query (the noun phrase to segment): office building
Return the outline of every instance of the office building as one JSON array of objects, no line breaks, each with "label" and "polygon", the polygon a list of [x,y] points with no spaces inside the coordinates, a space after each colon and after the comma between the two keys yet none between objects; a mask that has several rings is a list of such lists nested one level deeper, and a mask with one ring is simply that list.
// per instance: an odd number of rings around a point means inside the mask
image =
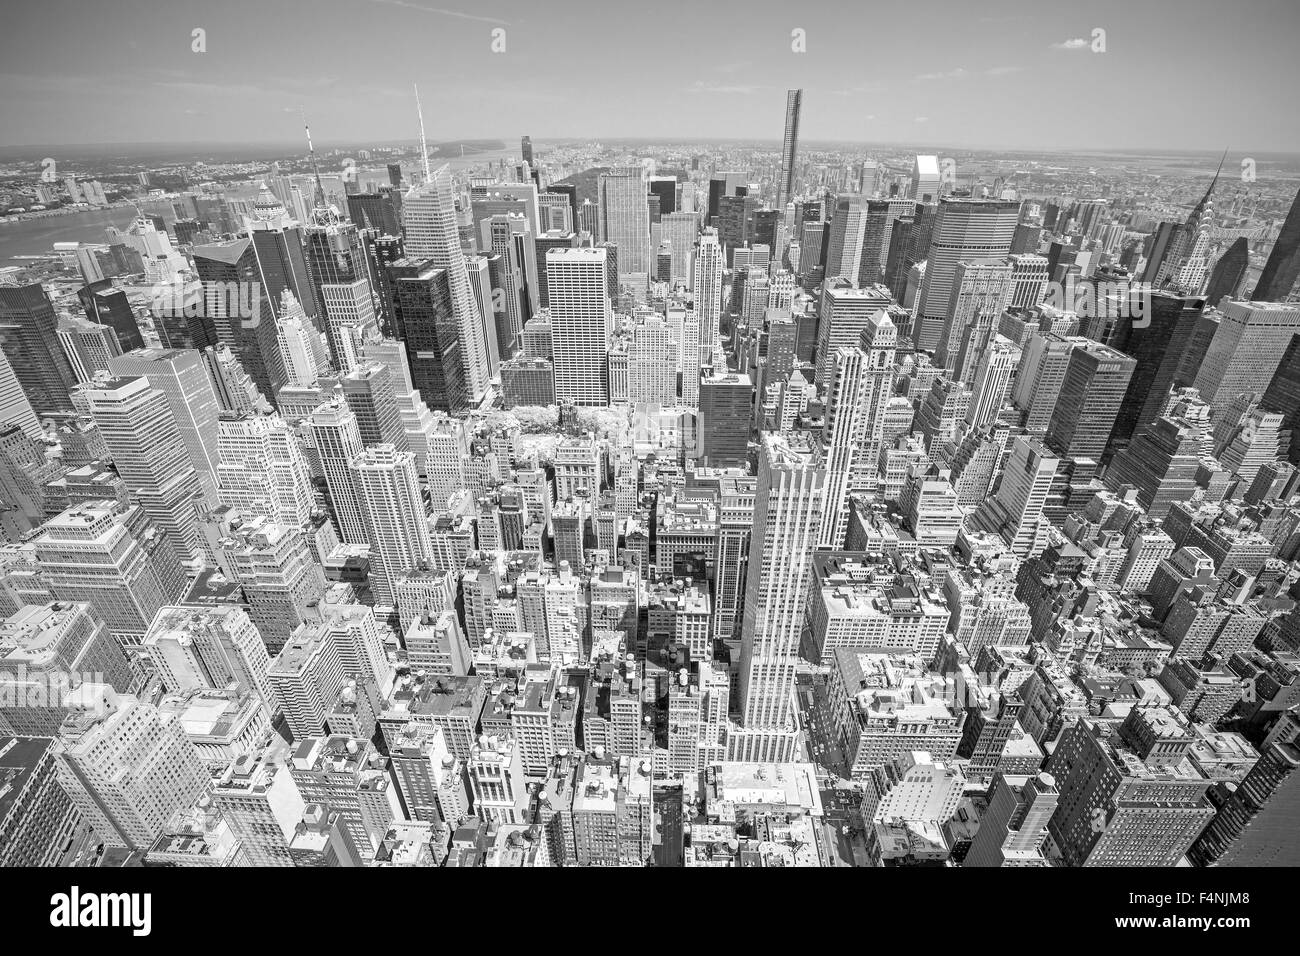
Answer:
[{"label": "office building", "polygon": [[741,730],[729,736],[730,752],[735,759],[783,760],[792,759],[793,735],[791,708],[795,666],[809,578],[808,567],[825,513],[826,473],[809,452],[773,435],[767,435],[760,453],[758,485],[755,497],[754,528],[746,588],[741,646],[740,685]]},{"label": "office building", "polygon": [[607,355],[612,316],[606,276],[607,259],[606,250],[595,248],[572,248],[548,250],[546,266],[549,287],[556,402],[592,406],[605,406],[609,400]]}]

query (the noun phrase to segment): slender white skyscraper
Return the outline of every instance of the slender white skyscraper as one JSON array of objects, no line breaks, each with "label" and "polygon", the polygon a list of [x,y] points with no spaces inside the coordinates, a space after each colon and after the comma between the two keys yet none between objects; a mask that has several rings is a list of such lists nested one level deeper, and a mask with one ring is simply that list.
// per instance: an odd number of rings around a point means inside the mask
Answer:
[{"label": "slender white skyscraper", "polygon": [[592,406],[605,406],[609,400],[607,355],[612,316],[607,283],[607,257],[605,248],[556,248],[548,250],[546,262],[550,306],[556,402]]},{"label": "slender white skyscraper", "polygon": [[376,599],[383,604],[394,603],[394,584],[399,578],[417,569],[433,567],[433,549],[413,457],[409,452],[399,452],[392,445],[382,444],[367,449],[353,461],[357,491],[370,545],[370,580]]},{"label": "slender white skyscraper", "polygon": [[618,266],[620,280],[633,274],[646,275],[650,274],[650,229],[646,187],[643,170],[639,167],[622,167],[600,174],[598,196],[600,231],[600,240],[615,243],[618,248]]},{"label": "slender white skyscraper", "polygon": [[797,657],[809,578],[809,564],[825,514],[826,472],[809,451],[792,445],[782,436],[766,433],[760,461],[741,641],[740,690],[741,727],[729,736],[729,759],[780,763],[792,759],[796,738],[791,710]]},{"label": "slender white skyscraper", "polygon": [[828,397],[822,452],[827,474],[827,506],[819,537],[819,546],[838,548],[843,546],[848,526],[848,497],[850,492],[874,495],[878,484],[879,460],[884,431],[886,409],[893,390],[894,373],[893,362],[897,339],[896,328],[885,312],[881,311],[871,318],[869,328],[863,333],[861,348],[839,348],[836,353]]},{"label": "slender white skyscraper", "polygon": [[839,529],[847,526],[846,509],[850,473],[856,450],[855,438],[859,431],[858,421],[863,411],[861,399],[863,367],[866,357],[860,348],[841,348],[836,350],[826,408],[825,424],[822,431],[822,457],[827,473],[826,520],[822,522],[818,545],[824,547],[838,548],[844,544],[844,532]]},{"label": "slender white skyscraper", "polygon": [[940,194],[941,178],[938,157],[931,155],[915,155],[912,178],[912,199],[918,202],[937,202]]},{"label": "slender white skyscraper", "polygon": [[466,383],[474,405],[481,401],[490,382],[484,329],[458,233],[451,176],[447,165],[432,171],[430,181],[413,188],[402,199],[402,213],[406,257],[416,259],[431,259],[435,267],[446,270],[459,337]]},{"label": "slender white skyscraper", "polygon": [[971,401],[967,416],[967,422],[970,429],[975,429],[991,422],[996,418],[1009,392],[1012,377],[1021,359],[1021,350],[1015,343],[1001,335],[997,335],[982,356],[976,373]]},{"label": "slender white skyscraper", "polygon": [[785,204],[794,194],[798,137],[802,98],[802,89],[788,90],[787,99],[780,180],[778,184],[775,208],[782,211]]},{"label": "slender white skyscraper", "polygon": [[831,220],[825,268],[825,279],[843,278],[856,285],[860,269],[865,240],[868,210],[867,199],[860,195],[843,195],[838,198]]},{"label": "slender white skyscraper", "polygon": [[[849,491],[865,495],[876,495],[887,408],[894,389],[895,371],[894,363],[898,337],[897,328],[886,311],[880,310],[871,316],[860,338],[860,347],[865,355],[860,395],[861,410],[855,421],[858,430],[854,438],[855,449]],[[843,512],[836,516],[843,534],[847,530],[847,513]]]},{"label": "slender white skyscraper", "polygon": [[701,364],[709,363],[713,352],[713,344],[718,337],[722,300],[724,257],[717,230],[711,227],[705,229],[696,244],[693,288],[699,322],[699,355]]}]

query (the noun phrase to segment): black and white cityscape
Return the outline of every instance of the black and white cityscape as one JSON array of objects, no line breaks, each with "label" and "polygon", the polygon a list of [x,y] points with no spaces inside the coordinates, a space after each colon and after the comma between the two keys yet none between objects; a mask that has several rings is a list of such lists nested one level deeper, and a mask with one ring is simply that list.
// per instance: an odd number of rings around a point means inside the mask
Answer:
[{"label": "black and white cityscape", "polygon": [[[1166,868],[1172,871],[1300,865],[1300,128],[1300,11],[1287,2],[861,5],[771,11],[746,4],[409,2],[53,2],[4,13],[0,90],[0,865],[97,871],[187,867]],[[52,926],[126,926],[133,915],[75,886],[52,902]],[[1180,927],[1250,927],[1224,899]],[[1170,882],[1126,901],[1157,907]]]}]

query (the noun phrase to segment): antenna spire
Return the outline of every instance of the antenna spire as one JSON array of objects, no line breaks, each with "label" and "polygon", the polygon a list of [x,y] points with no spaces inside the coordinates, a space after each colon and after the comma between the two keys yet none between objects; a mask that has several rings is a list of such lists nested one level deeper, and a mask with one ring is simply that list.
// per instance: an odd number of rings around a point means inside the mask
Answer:
[{"label": "antenna spire", "polygon": [[304,106],[299,108],[303,119],[309,151],[309,155],[315,182],[315,205],[319,208],[325,208],[325,195],[310,134],[310,129],[306,118]]},{"label": "antenna spire", "polygon": [[425,130],[418,90],[418,84],[413,84],[417,108],[417,114],[419,119],[421,154],[423,166],[424,177],[426,182],[431,181],[431,174]]}]

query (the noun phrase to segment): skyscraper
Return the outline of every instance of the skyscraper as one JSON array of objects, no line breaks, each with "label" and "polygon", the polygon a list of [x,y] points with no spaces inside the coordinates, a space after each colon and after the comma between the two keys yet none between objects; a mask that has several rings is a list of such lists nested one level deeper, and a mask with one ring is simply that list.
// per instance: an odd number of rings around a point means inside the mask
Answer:
[{"label": "skyscraper", "polygon": [[[943,367],[949,377],[953,377],[968,327],[976,326],[984,333],[978,341],[988,342],[999,318],[1010,303],[1014,289],[1012,263],[1001,259],[962,260],[957,263],[952,283],[950,300],[945,310],[944,327],[935,355],[935,364]],[[966,376],[958,373],[957,378],[968,381]]]},{"label": "skyscraper", "polygon": [[827,280],[842,278],[855,284],[861,268],[868,213],[868,200],[860,194],[841,195],[836,202],[830,224],[824,274]]},{"label": "skyscraper", "polygon": [[407,438],[398,406],[393,373],[384,363],[372,361],[359,365],[339,380],[344,399],[355,416],[362,441],[364,445],[392,444],[400,451],[409,451]]},{"label": "skyscraper", "polygon": [[447,270],[434,267],[431,261],[402,258],[391,263],[386,269],[393,298],[393,313],[401,341],[405,342],[413,385],[430,408],[460,415],[469,409],[471,398],[461,354],[461,326],[454,312]]},{"label": "skyscraper", "polygon": [[75,692],[74,712],[59,733],[56,751],[58,779],[90,827],[107,844],[140,850],[147,849],[174,812],[190,807],[210,789],[208,773],[180,720],[161,714],[154,706],[129,695],[118,695],[110,686],[87,683]]},{"label": "skyscraper", "polygon": [[1133,707],[1120,726],[1080,717],[1075,725],[1066,729],[1045,768],[1058,782],[1059,802],[1047,826],[1068,866],[1175,866],[1215,813],[1205,794],[1211,781],[1200,773],[1178,768],[1194,742],[1185,717],[1162,706]]},{"label": "skyscraper", "polygon": [[[1113,428],[1109,455],[1134,437],[1141,424],[1151,424],[1154,420],[1143,422],[1144,409],[1150,404],[1153,413],[1163,404],[1172,384],[1185,385],[1186,381],[1174,382],[1182,356],[1178,353],[1186,347],[1205,300],[1162,292],[1153,292],[1149,297],[1145,326],[1137,329],[1134,322],[1119,322],[1109,344],[1134,358],[1135,367]],[[1134,297],[1145,293],[1135,292]]]},{"label": "skyscraper", "polygon": [[248,614],[269,651],[276,654],[290,640],[295,630],[318,608],[327,587],[324,572],[308,545],[307,533],[298,527],[274,522],[259,516],[243,523],[222,541],[222,551],[233,569],[248,604]]},{"label": "skyscraper", "polygon": [[362,451],[363,445],[355,415],[340,398],[315,409],[310,418],[310,431],[326,482],[329,502],[341,537],[347,544],[366,544],[369,540],[351,464]]},{"label": "skyscraper", "polygon": [[700,379],[699,389],[700,454],[705,467],[730,468],[743,467],[748,459],[749,424],[752,417],[752,384],[748,375],[719,371]]},{"label": "skyscraper", "polygon": [[872,318],[877,312],[888,309],[892,301],[889,290],[879,285],[858,289],[845,282],[827,282],[823,287],[819,308],[816,354],[817,362],[816,383],[824,386],[829,380],[837,349],[844,347],[857,347]]},{"label": "skyscraper", "polygon": [[160,607],[179,601],[186,582],[169,543],[159,537],[136,504],[123,509],[114,502],[98,501],[75,506],[47,521],[32,543],[50,595],[56,599],[89,603],[108,626],[114,638],[126,647],[139,644]]},{"label": "skyscraper", "polygon": [[1188,859],[1198,866],[1242,867],[1249,866],[1294,866],[1299,863],[1293,821],[1300,808],[1300,744],[1292,724],[1290,733],[1270,734],[1263,745],[1258,759],[1246,775],[1221,803],[1214,818],[1189,849]]},{"label": "skyscraper", "polygon": [[1281,302],[1294,292],[1297,280],[1300,276],[1300,192],[1298,192],[1280,231],[1255,287],[1252,298],[1260,302]]},{"label": "skyscraper", "polygon": [[253,514],[260,514],[271,520],[297,528],[304,526],[311,516],[313,501],[310,469],[294,430],[278,415],[247,415],[224,418],[218,422],[217,452],[218,458],[219,497],[223,505]]},{"label": "skyscraper", "polygon": [[1245,393],[1262,394],[1267,388],[1293,335],[1300,330],[1300,305],[1266,301],[1226,302],[1216,330],[1195,379],[1195,385],[1204,401],[1210,404],[1215,414],[1221,416],[1238,396]]},{"label": "skyscraper", "polygon": [[1021,437],[1016,439],[1005,467],[1002,479],[995,496],[984,501],[972,516],[970,523],[976,528],[1001,535],[1010,550],[1022,558],[1031,555],[1044,543],[1043,509],[1060,463],[1059,459],[1049,454],[1040,442]]},{"label": "skyscraper", "polygon": [[273,714],[278,708],[278,702],[267,677],[270,664],[267,648],[249,615],[240,607],[227,605],[205,608],[171,606],[160,609],[143,643],[167,691],[176,695],[196,688],[223,690],[233,682],[241,692],[257,693]]},{"label": "skyscraper", "polygon": [[[1184,297],[1162,292],[1152,292],[1150,304],[1150,325],[1139,334],[1130,328],[1128,335],[1117,336],[1112,344],[1136,358],[1139,362],[1116,424],[1119,439],[1128,439],[1141,428],[1154,422],[1163,413],[1171,388],[1192,386],[1219,325],[1219,313],[1205,313],[1206,300],[1199,297]],[[1146,365],[1155,358],[1154,352],[1160,352],[1159,364],[1148,380]],[[1135,420],[1129,425],[1132,413],[1128,404],[1130,397],[1136,402],[1141,398]],[[1133,386],[1139,382],[1143,391],[1133,392]]]},{"label": "skyscraper", "polygon": [[200,558],[205,552],[197,507],[205,501],[204,489],[164,392],[151,388],[146,377],[122,377],[84,386],[85,399],[123,480],[155,525],[171,539],[172,545],[184,559]]},{"label": "skyscraper", "polygon": [[1114,349],[1089,340],[1079,340],[1071,350],[1059,397],[1047,429],[1045,445],[1064,458],[1088,458],[1098,461],[1105,449],[1136,364],[1134,359]]},{"label": "skyscraper", "polygon": [[218,421],[219,404],[200,353],[193,349],[181,350],[148,348],[109,358],[108,366],[112,373],[119,377],[144,376],[151,388],[158,390],[165,396],[189,457],[205,487],[209,503],[216,503],[218,449]]},{"label": "skyscraper", "polygon": [[392,445],[381,444],[367,449],[353,463],[357,494],[371,550],[370,559],[371,586],[379,603],[391,605],[395,602],[394,584],[403,576],[417,569],[431,567],[433,563],[433,548],[413,457],[410,453],[397,451]]},{"label": "skyscraper", "polygon": [[912,177],[912,199],[917,202],[931,203],[939,201],[941,189],[941,176],[938,157],[933,155],[915,155]]},{"label": "skyscraper", "polygon": [[[699,324],[699,361],[701,365],[709,363],[713,352],[713,345],[719,334],[722,303],[722,289],[724,265],[723,254],[716,229],[706,228],[699,238],[694,251],[694,277],[692,287],[694,293]],[[683,349],[683,355],[687,355],[687,349]]]},{"label": "skyscraper", "polygon": [[692,267],[693,255],[695,250],[699,223],[698,215],[693,212],[673,212],[662,217],[660,223],[660,232],[663,240],[669,243],[671,251],[671,279],[673,283],[683,283],[692,289],[694,277]]},{"label": "skyscraper", "polygon": [[33,441],[39,441],[43,436],[42,428],[13,368],[4,352],[0,349],[0,425],[15,424]]},{"label": "skyscraper", "polygon": [[884,433],[885,410],[893,390],[897,330],[886,311],[880,310],[870,317],[857,347],[841,347],[836,351],[834,369],[828,391],[826,422],[822,434],[821,462],[826,471],[826,513],[822,519],[818,540],[819,546],[837,548],[843,545],[848,526],[848,495],[852,493],[873,496],[877,493],[880,456]]},{"label": "skyscraper", "polygon": [[1012,378],[1021,359],[1021,350],[1011,341],[1000,335],[995,335],[981,356],[973,378],[972,396],[966,420],[969,429],[977,429],[994,421],[1007,397]]},{"label": "skyscraper", "polygon": [[0,345],[36,414],[43,415],[55,412],[71,412],[72,406],[69,394],[76,381],[58,337],[58,320],[54,308],[42,286],[36,283],[22,286],[0,285]]},{"label": "skyscraper", "polygon": [[549,249],[546,263],[550,301],[556,402],[592,406],[605,406],[609,400],[607,353],[612,315],[606,276],[607,250],[596,248]]},{"label": "skyscraper", "polygon": [[778,182],[775,206],[777,210],[782,210],[787,202],[793,198],[795,190],[798,134],[802,101],[802,89],[788,90],[786,109],[780,178]]},{"label": "skyscraper", "polygon": [[412,189],[403,199],[403,221],[406,255],[414,259],[429,259],[435,268],[445,270],[452,308],[459,334],[463,375],[470,403],[476,405],[481,401],[488,384],[487,348],[481,319],[459,238],[450,172],[444,164],[433,172],[430,181]]},{"label": "skyscraper", "polygon": [[1245,236],[1239,236],[1217,261],[1211,271],[1206,291],[1206,301],[1212,306],[1217,306],[1224,297],[1238,298],[1242,292],[1242,287],[1249,265],[1249,247]]},{"label": "skyscraper", "polygon": [[598,181],[599,239],[618,245],[619,279],[623,281],[634,275],[649,276],[651,269],[649,213],[646,200],[646,189],[643,172],[640,167],[620,167],[601,174]]},{"label": "skyscraper", "polygon": [[809,580],[809,565],[825,515],[826,472],[806,449],[792,446],[786,439],[769,433],[765,437],[760,459],[753,534],[747,579],[741,647],[740,688],[741,728],[728,737],[730,759],[778,762],[792,759],[795,737],[791,710],[795,668]]},{"label": "skyscraper", "polygon": [[192,254],[203,291],[202,325],[207,339],[226,345],[267,401],[273,404],[279,391],[288,380],[280,344],[275,309],[262,274],[260,260],[250,238],[194,246]]},{"label": "skyscraper", "polygon": [[929,247],[925,275],[916,299],[913,338],[917,348],[932,351],[938,346],[951,299],[958,263],[964,260],[1003,258],[1009,254],[1019,216],[1019,202],[1010,201],[958,198],[945,198],[939,203]]}]

